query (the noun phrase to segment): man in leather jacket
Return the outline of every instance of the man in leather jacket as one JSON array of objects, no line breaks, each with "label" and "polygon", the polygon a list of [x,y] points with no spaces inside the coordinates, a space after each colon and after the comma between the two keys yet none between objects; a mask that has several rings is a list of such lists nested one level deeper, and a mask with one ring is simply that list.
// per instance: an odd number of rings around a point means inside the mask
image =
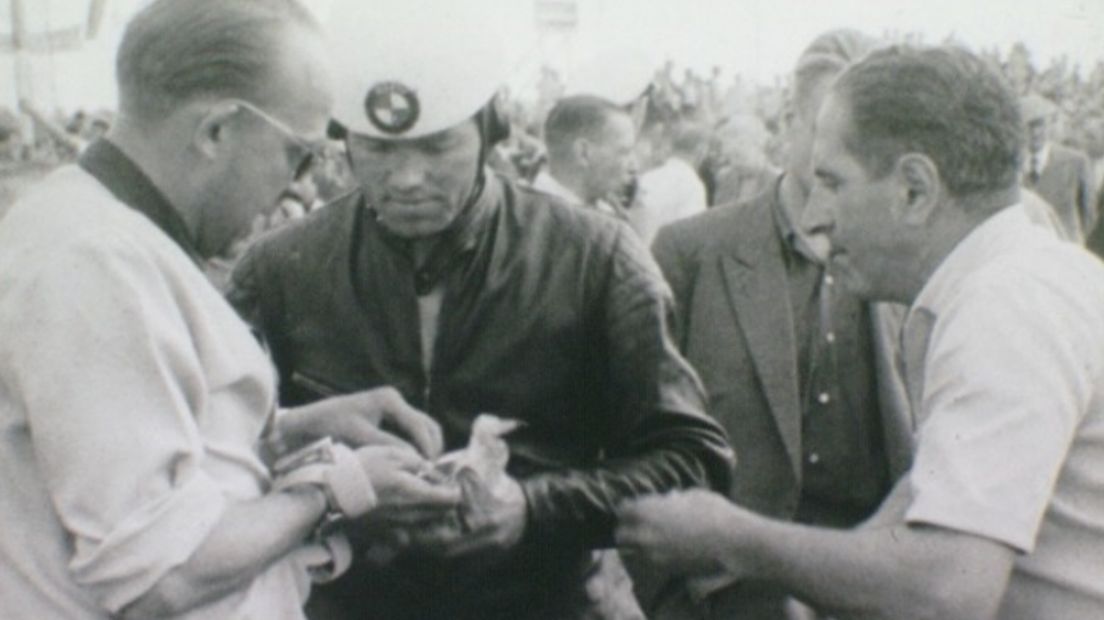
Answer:
[{"label": "man in leather jacket", "polygon": [[[339,95],[335,110],[335,134],[342,136],[360,188],[257,243],[235,270],[230,298],[268,342],[279,370],[284,405],[377,386],[390,386],[441,424],[448,451],[465,445],[475,416],[485,412],[523,422],[507,439],[510,451],[506,491],[487,498],[455,528],[404,529],[395,556],[374,562],[360,558],[346,577],[318,592],[307,611],[316,617],[443,618],[541,618],[600,617],[607,601],[584,586],[593,569],[592,550],[611,546],[615,507],[629,498],[686,487],[728,488],[734,458],[723,431],[707,416],[701,383],[671,340],[672,295],[651,258],[626,224],[571,207],[553,197],[520,188],[484,169],[485,157],[507,126],[493,98],[508,65],[486,37],[464,37],[463,15],[450,15],[448,37],[435,37],[434,50],[418,49],[406,29],[378,16],[387,3],[372,3],[372,19],[354,19],[361,3],[348,2],[330,31],[337,47]],[[398,2],[405,25],[433,23],[433,16]],[[466,62],[439,66],[443,48],[456,48]],[[479,30],[488,28],[478,3],[467,5]],[[364,32],[367,24],[384,24],[380,32]]]}]

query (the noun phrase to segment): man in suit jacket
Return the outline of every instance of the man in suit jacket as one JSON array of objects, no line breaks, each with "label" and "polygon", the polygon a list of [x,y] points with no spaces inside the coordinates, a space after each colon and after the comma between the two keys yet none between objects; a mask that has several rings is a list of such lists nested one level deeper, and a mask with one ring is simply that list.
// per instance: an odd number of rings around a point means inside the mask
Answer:
[{"label": "man in suit jacket", "polygon": [[[815,116],[834,77],[872,48],[873,41],[855,31],[835,31],[819,36],[803,54],[796,68],[788,167],[767,192],[743,204],[719,207],[661,229],[652,249],[676,297],[679,346],[701,375],[710,397],[710,411],[725,427],[739,458],[731,500],[770,517],[842,528],[855,526],[873,513],[910,462],[911,430],[906,396],[895,372],[893,349],[897,342],[894,307],[874,308],[842,289],[823,265],[824,241],[806,236],[797,225],[812,183],[810,155]],[[661,592],[652,606],[655,618],[785,618],[795,604],[767,584],[732,584],[703,598],[710,587],[692,583],[687,590]]]},{"label": "man in suit jacket", "polygon": [[1023,185],[1043,197],[1054,209],[1062,225],[1062,237],[1082,243],[1095,226],[1098,214],[1095,201],[1095,190],[1093,186],[1090,162],[1085,154],[1050,141],[1050,128],[1056,109],[1053,103],[1038,95],[1033,94],[1024,98],[1021,103],[1026,128],[1028,151],[1024,159]]}]

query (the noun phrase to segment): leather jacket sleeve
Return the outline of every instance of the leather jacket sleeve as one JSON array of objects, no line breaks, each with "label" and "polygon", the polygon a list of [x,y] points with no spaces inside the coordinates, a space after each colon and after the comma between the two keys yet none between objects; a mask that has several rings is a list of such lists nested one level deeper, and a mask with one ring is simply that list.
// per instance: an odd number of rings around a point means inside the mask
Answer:
[{"label": "leather jacket sleeve", "polygon": [[633,497],[689,487],[706,487],[727,493],[736,460],[722,428],[705,413],[706,399],[701,383],[674,343],[670,332],[673,313],[671,294],[649,254],[628,228],[622,229],[604,274],[597,279],[602,308],[604,339],[609,349],[611,392],[606,400],[617,410],[612,413],[614,442],[604,451],[604,457],[591,468],[542,473],[521,481],[530,509],[528,537],[545,542],[551,539],[594,547],[611,546],[617,505]]}]

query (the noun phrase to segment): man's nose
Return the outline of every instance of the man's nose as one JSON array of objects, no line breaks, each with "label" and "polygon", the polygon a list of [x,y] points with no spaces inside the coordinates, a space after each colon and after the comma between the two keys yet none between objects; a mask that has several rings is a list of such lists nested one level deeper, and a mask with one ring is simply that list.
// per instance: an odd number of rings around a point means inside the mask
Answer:
[{"label": "man's nose", "polygon": [[799,223],[802,230],[811,235],[830,235],[835,226],[835,220],[834,211],[824,191],[815,186],[809,197]]},{"label": "man's nose", "polygon": [[798,224],[804,233],[808,246],[821,262],[827,262],[830,256],[831,248],[831,235],[835,225],[832,209],[823,198],[816,196],[819,192],[815,190],[810,195]]},{"label": "man's nose", "polygon": [[387,186],[394,191],[409,191],[419,189],[425,182],[427,170],[424,159],[416,154],[408,153],[399,153],[391,155],[394,159],[390,162],[387,179]]}]

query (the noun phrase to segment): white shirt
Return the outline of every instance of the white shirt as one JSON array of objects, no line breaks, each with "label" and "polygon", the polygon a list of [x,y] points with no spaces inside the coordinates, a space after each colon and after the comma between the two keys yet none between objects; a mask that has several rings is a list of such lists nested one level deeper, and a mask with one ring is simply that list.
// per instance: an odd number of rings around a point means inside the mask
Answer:
[{"label": "white shirt", "polygon": [[589,205],[573,191],[554,178],[546,169],[542,169],[535,178],[532,184],[532,188],[554,196],[573,206],[592,208],[605,215],[619,219],[623,219],[620,210],[603,200],[599,200],[594,205]]},{"label": "white shirt", "polygon": [[[0,227],[0,405],[0,618],[109,618],[147,592],[166,574],[191,556],[223,514],[228,501],[256,499],[270,486],[269,473],[252,449],[275,405],[275,376],[269,360],[246,327],[185,253],[146,217],[117,201],[96,179],[74,165],[56,171],[9,212]],[[301,619],[306,574],[293,559],[274,563],[242,589],[180,617]]]},{"label": "white shirt", "polygon": [[919,419],[917,452],[910,476],[914,498],[906,517],[909,522],[932,524],[998,541],[1020,551],[998,617],[1002,619],[1104,618],[1104,266],[1085,251],[1030,223],[1020,208],[1008,208],[980,225],[949,254],[926,284],[910,310],[904,329],[904,359],[909,388]]},{"label": "white shirt", "polygon": [[532,188],[557,197],[571,205],[580,206],[586,205],[584,201],[570,189],[565,186],[552,176],[548,170],[545,168],[539,171],[532,184]]},{"label": "white shirt", "polygon": [[646,244],[650,245],[659,229],[670,223],[704,211],[707,207],[705,187],[697,173],[687,162],[677,157],[670,157],[664,164],[645,173],[640,177],[640,198],[637,206],[630,211],[630,216],[636,229]]}]

